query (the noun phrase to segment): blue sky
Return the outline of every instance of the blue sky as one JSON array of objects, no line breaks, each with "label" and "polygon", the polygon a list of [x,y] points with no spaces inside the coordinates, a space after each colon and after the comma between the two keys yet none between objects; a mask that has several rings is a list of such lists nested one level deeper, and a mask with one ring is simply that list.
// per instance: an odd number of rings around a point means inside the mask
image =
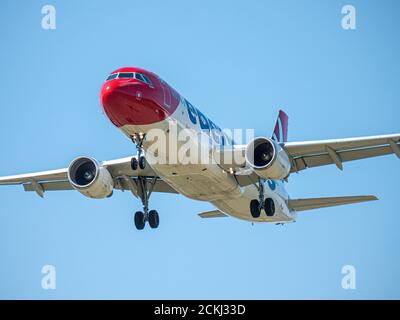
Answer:
[{"label": "blue sky", "polygon": [[[108,72],[123,66],[139,66],[159,74],[222,128],[254,128],[257,134],[271,134],[279,107],[290,115],[289,140],[296,141],[395,133],[399,132],[400,100],[397,77],[400,73],[398,1],[196,1],[3,1],[0,16],[2,44],[0,89],[0,176],[65,167],[77,155],[89,155],[101,160],[130,156],[135,152],[134,146],[102,114],[98,99],[99,89]],[[137,232],[133,225],[133,214],[142,205],[128,193],[117,192],[110,200],[89,200],[76,192],[47,193],[43,200],[19,187],[0,187],[0,298],[68,299],[72,298],[151,299],[244,299],[317,298],[321,299],[400,298],[399,210],[398,205],[399,161],[394,155],[345,164],[345,170],[341,173],[334,166],[308,170],[291,177],[287,188],[293,198],[304,197],[374,194],[381,199],[377,202],[300,213],[297,223],[285,226],[256,225],[233,219],[200,220],[196,213],[213,208],[207,203],[197,202],[174,195],[153,195],[151,204],[161,215],[160,229]],[[341,28],[341,7],[349,2],[357,9],[357,30],[346,31]],[[41,7],[46,4],[53,4],[57,11],[57,30],[46,31],[41,28]],[[49,263],[57,269],[57,290],[43,290],[41,268]],[[341,268],[345,265],[356,266],[357,290],[343,290]]]}]

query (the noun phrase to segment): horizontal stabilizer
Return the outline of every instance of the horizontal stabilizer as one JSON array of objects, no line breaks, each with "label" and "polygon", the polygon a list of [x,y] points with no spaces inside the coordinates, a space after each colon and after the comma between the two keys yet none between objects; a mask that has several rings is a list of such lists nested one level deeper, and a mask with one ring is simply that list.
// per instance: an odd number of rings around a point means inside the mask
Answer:
[{"label": "horizontal stabilizer", "polygon": [[212,218],[223,217],[227,217],[227,215],[222,212],[218,210],[212,210],[214,211],[209,211],[201,213],[198,215],[202,218]]},{"label": "horizontal stabilizer", "polygon": [[348,196],[344,197],[338,197],[320,198],[298,199],[289,200],[288,205],[290,210],[296,212],[327,207],[329,207],[350,204],[378,200],[378,198],[374,196]]}]

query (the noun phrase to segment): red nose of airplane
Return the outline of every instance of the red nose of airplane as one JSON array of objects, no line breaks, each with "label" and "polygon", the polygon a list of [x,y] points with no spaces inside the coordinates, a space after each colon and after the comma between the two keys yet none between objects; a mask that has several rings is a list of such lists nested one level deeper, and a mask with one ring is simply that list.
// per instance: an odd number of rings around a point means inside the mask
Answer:
[{"label": "red nose of airplane", "polygon": [[106,115],[116,127],[121,127],[127,125],[145,125],[155,123],[164,120],[167,116],[167,115],[163,108],[158,105],[155,96],[155,91],[147,85],[134,79],[114,79],[105,82],[101,88],[100,97],[100,102]]}]

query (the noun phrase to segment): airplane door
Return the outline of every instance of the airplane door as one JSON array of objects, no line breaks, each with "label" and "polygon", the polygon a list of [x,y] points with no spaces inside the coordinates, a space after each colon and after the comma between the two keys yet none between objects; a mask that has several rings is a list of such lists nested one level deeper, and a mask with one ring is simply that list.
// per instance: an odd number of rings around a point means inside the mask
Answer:
[{"label": "airplane door", "polygon": [[164,105],[166,108],[170,108],[171,106],[171,102],[172,98],[171,95],[171,91],[167,83],[162,80],[161,81],[161,85],[163,89],[164,97]]}]

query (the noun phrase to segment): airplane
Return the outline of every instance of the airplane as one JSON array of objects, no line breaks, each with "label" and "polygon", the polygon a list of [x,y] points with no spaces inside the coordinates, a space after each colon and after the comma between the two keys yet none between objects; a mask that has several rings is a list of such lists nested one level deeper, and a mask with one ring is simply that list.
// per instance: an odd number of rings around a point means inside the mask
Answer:
[{"label": "airplane", "polygon": [[[344,162],[390,154],[394,154],[400,158],[400,134],[300,142],[288,142],[288,116],[281,110],[271,137],[256,137],[245,144],[239,144],[155,73],[137,67],[124,67],[111,72],[107,77],[100,90],[100,102],[103,112],[116,127],[136,145],[137,154],[129,157],[107,161],[100,161],[88,156],[76,157],[67,168],[27,174],[0,177],[0,185],[23,185],[25,191],[33,191],[43,198],[45,191],[76,190],[88,198],[99,199],[111,197],[114,190],[129,191],[142,202],[143,210],[135,212],[133,219],[136,229],[143,230],[147,222],[152,229],[159,227],[159,213],[149,209],[150,197],[153,192],[181,194],[191,199],[210,202],[216,209],[198,214],[202,218],[233,217],[252,222],[283,224],[296,221],[298,212],[320,208],[377,200],[375,196],[351,196],[322,198],[292,199],[284,189],[291,174],[310,168],[328,165],[334,165],[342,171]],[[179,150],[185,143],[205,151],[207,161],[187,162],[178,161],[167,152],[175,145],[170,131],[174,128],[179,132],[187,131],[193,136],[202,139],[176,142]],[[165,140],[159,149],[154,149],[149,137],[152,131],[165,133]],[[166,161],[157,161],[160,152]]]}]

